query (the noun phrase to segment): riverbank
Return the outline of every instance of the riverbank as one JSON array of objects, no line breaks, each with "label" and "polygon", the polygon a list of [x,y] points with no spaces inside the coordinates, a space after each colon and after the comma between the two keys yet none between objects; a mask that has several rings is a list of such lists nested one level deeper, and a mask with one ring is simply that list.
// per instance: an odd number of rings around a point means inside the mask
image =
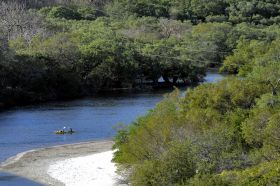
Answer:
[{"label": "riverbank", "polygon": [[[55,102],[61,102],[70,101],[87,98],[113,97],[120,94],[127,95],[131,94],[152,93],[156,93],[161,91],[167,93],[174,89],[174,87],[183,88],[183,89],[190,86],[198,85],[198,82],[191,84],[187,84],[183,82],[179,82],[174,84],[172,82],[166,83],[161,77],[158,82],[159,83],[148,82],[140,84],[126,88],[113,88],[101,89],[96,92],[87,93],[84,91],[78,91],[84,93],[76,95],[65,97],[59,97],[61,98],[48,96],[43,98],[42,95],[38,96],[33,95],[33,94],[21,96],[14,98],[8,99],[8,97],[0,101],[0,113],[5,111],[10,110],[17,108],[22,108],[27,107],[33,105],[38,105]],[[203,82],[201,78],[200,83],[208,82],[212,82],[216,80],[216,78],[220,79],[227,74],[218,73],[218,68],[209,68],[206,73],[206,75]],[[4,103],[3,100],[9,100],[9,103]]]},{"label": "riverbank", "polygon": [[[32,97],[32,99],[28,97],[23,98],[19,98],[16,100],[21,100],[24,102],[18,102],[16,101],[12,103],[4,103],[0,101],[0,113],[3,112],[16,109],[26,108],[34,106],[46,105],[47,104],[63,102],[69,102],[77,100],[85,99],[90,98],[95,98],[99,99],[100,98],[110,97],[112,98],[117,97],[121,95],[126,96],[136,95],[148,93],[157,93],[161,92],[164,93],[168,93],[174,89],[174,85],[168,85],[167,87],[163,86],[160,88],[148,86],[145,86],[137,88],[121,88],[103,89],[98,92],[90,94],[85,94],[68,98],[41,98],[37,100],[32,100],[35,96]],[[181,88],[183,87],[181,86],[177,86]],[[5,99],[8,100],[8,98]]]},{"label": "riverbank", "polygon": [[[26,178],[45,185],[53,185],[57,186],[64,185],[65,181],[56,179],[62,169],[61,175],[64,179],[62,172],[65,175],[82,175],[78,173],[80,170],[85,171],[84,166],[87,165],[92,165],[92,167],[87,166],[86,171],[89,172],[93,172],[100,168],[98,163],[99,163],[103,160],[105,164],[111,166],[109,169],[112,170],[112,164],[105,158],[111,158],[113,141],[108,140],[98,141],[81,143],[64,145],[44,148],[32,150],[17,154],[16,156],[10,158],[1,164],[0,169],[2,171]],[[63,161],[70,161],[69,166],[59,170],[55,168],[62,166]],[[78,180],[82,178],[75,177],[76,181],[72,185],[79,185]],[[97,163],[93,167],[93,162],[97,162]],[[98,175],[102,175],[99,170]],[[108,170],[103,167],[103,170]],[[92,168],[92,171],[87,169]],[[108,154],[101,154],[106,152]],[[69,185],[69,181],[66,184]],[[97,155],[101,153],[99,156]]]}]

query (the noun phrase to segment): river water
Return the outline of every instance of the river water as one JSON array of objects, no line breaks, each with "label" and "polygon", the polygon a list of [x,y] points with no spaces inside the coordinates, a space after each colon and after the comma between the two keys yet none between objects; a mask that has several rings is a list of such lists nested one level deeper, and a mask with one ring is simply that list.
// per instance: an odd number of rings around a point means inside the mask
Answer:
[{"label": "river water", "polygon": [[[114,126],[119,123],[128,124],[132,122],[135,118],[144,114],[151,109],[162,99],[165,92],[155,92],[132,94],[121,94],[101,97],[87,98],[72,101],[62,102],[55,102],[34,106],[22,107],[0,113],[0,162],[20,152],[36,148],[62,144],[88,141],[93,140],[107,139],[113,137],[116,132]],[[77,132],[72,135],[56,135],[52,132],[61,129],[65,126],[70,126]],[[214,82],[223,78],[223,76],[217,73],[209,72],[205,78],[205,82]],[[1,173],[0,175],[0,186],[1,184]],[[5,178],[9,178],[6,174]]]}]

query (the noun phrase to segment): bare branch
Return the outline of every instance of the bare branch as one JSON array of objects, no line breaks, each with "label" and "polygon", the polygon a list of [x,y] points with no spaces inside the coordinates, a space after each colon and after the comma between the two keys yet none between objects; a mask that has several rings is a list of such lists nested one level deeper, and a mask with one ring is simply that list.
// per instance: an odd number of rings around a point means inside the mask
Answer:
[{"label": "bare branch", "polygon": [[0,28],[4,33],[8,39],[8,40],[19,37],[23,37],[27,40],[29,40],[36,34],[44,31],[44,29],[42,25],[42,20],[40,16],[39,16],[34,12],[28,11],[26,8],[25,3],[20,3],[20,4],[13,1],[7,3],[3,1],[0,4]]}]

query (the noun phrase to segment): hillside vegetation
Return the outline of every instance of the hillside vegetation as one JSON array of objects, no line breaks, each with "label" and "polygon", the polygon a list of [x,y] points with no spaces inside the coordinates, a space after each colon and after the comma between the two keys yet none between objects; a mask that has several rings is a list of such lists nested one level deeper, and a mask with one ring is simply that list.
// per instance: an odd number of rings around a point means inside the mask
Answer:
[{"label": "hillside vegetation", "polygon": [[11,1],[2,0],[0,6],[0,107],[57,99],[68,99],[79,96],[87,95],[113,88],[142,88],[146,83],[157,85],[160,77],[170,86],[181,84],[188,85],[202,81],[208,67],[214,67],[233,75],[215,84],[204,84],[189,90],[182,99],[177,90],[170,94],[145,116],[140,117],[129,126],[120,130],[115,138],[115,151],[114,161],[118,164],[119,173],[123,175],[123,182],[129,182],[133,185],[199,185],[280,185],[280,179],[280,111],[280,95],[279,91],[280,77],[280,4],[278,0],[128,0],[57,0],[45,1],[41,0]]},{"label": "hillside vegetation", "polygon": [[149,1],[145,0],[35,0],[15,1],[1,0],[0,5],[0,73],[0,107],[32,103],[56,99],[69,99],[111,89],[122,88],[142,88],[147,86],[158,86],[158,79],[163,76],[166,86],[195,84],[202,80],[208,67],[219,67],[224,63],[223,70],[237,74],[239,65],[243,65],[242,72],[247,69],[244,59],[251,57],[244,55],[243,61],[236,59],[236,51],[245,52],[241,47],[248,47],[246,43],[251,43],[252,48],[259,42],[263,45],[268,45],[278,38],[279,4],[275,1],[241,1],[219,0],[215,1],[185,0],[172,1],[160,0]]},{"label": "hillside vegetation", "polygon": [[[184,5],[176,6],[165,1],[168,11],[143,11],[146,6],[145,1],[136,1],[126,10],[143,19],[143,15],[156,17],[160,19],[164,17],[181,20],[192,24],[192,36],[196,36],[205,42],[211,41],[213,45],[208,47],[208,51],[216,50],[215,56],[221,60],[214,60],[222,65],[220,70],[236,75],[215,84],[205,84],[188,91],[184,97],[180,97],[178,90],[169,95],[147,114],[139,118],[129,126],[122,129],[115,138],[115,147],[116,151],[114,161],[118,163],[119,173],[123,175],[125,182],[129,182],[133,185],[195,185],[200,186],[219,185],[280,185],[280,130],[279,119],[280,99],[279,95],[280,73],[280,57],[279,23],[273,21],[279,16],[279,5],[277,1],[202,1],[184,1]],[[154,7],[163,7],[164,4],[153,3],[146,3]],[[122,7],[129,7],[127,1]],[[207,58],[210,54],[203,50]],[[142,8],[137,9],[140,4]]]}]

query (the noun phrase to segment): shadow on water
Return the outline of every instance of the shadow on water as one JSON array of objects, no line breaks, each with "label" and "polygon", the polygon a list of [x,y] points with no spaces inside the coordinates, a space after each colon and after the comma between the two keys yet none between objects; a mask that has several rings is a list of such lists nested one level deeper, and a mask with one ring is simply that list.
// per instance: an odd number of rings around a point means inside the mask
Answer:
[{"label": "shadow on water", "polygon": [[0,186],[40,186],[40,184],[36,183],[20,177],[16,176],[6,173],[4,173],[0,172]]}]

